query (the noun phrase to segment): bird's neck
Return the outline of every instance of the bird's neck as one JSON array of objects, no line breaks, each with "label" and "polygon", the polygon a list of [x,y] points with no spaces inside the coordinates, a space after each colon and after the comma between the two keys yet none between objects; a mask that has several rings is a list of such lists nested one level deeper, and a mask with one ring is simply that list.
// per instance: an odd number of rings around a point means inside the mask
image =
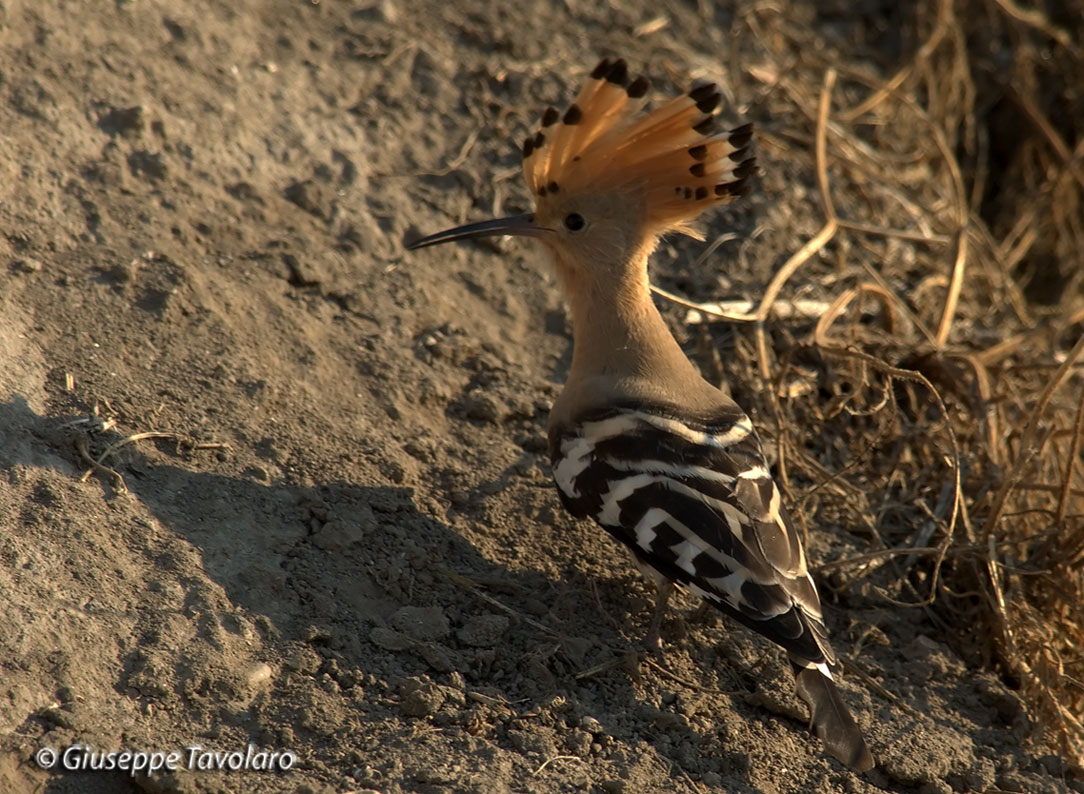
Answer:
[{"label": "bird's neck", "polygon": [[608,377],[615,380],[660,379],[678,383],[689,377],[699,379],[695,369],[680,348],[651,299],[645,257],[631,264],[614,277],[599,278],[557,262],[557,268],[571,311],[574,337],[573,358],[568,380],[569,385],[591,378]]}]

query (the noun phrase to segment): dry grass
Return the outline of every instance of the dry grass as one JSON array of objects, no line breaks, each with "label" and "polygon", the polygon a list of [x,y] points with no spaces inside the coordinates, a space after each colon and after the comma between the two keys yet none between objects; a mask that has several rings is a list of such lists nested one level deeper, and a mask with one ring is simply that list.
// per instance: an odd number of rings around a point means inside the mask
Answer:
[{"label": "dry grass", "polygon": [[[868,583],[892,604],[923,609],[972,663],[994,667],[1021,690],[1037,727],[1036,740],[1051,744],[1079,767],[1084,765],[1084,230],[1084,60],[1076,43],[1084,39],[1084,5],[1054,16],[1007,0],[931,0],[902,22],[903,51],[912,53],[888,80],[840,65],[855,62],[813,45],[808,26],[767,0],[745,5],[733,30],[746,71],[739,82],[758,86],[747,110],[759,123],[764,164],[803,161],[817,182],[822,226],[782,264],[737,344],[750,344],[747,372],[733,371],[737,381],[769,383],[776,400],[765,427],[774,427],[781,476],[803,521],[857,528],[869,536],[869,552],[823,565],[822,575],[836,588]],[[773,305],[800,297],[820,298],[828,308],[802,339],[800,320],[773,321]],[[813,286],[799,274],[813,262],[820,277]]]}]

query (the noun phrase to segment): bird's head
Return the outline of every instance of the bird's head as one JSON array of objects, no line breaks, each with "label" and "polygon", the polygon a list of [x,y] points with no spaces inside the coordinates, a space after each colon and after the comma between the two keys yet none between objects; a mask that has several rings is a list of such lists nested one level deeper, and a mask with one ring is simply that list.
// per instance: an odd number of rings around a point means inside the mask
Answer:
[{"label": "bird's head", "polygon": [[524,177],[536,207],[531,213],[461,226],[420,239],[407,246],[412,249],[457,240],[499,235],[535,236],[552,251],[559,269],[599,277],[643,259],[665,232],[695,233],[689,224],[708,208],[728,202],[745,193],[756,166],[749,149],[753,126],[747,124],[730,131],[718,131],[714,112],[722,95],[713,83],[700,85],[644,115],[649,85],[645,77],[630,78],[625,60],[604,59],[591,73],[574,102],[562,113],[551,106],[543,113],[539,127],[522,145]]}]

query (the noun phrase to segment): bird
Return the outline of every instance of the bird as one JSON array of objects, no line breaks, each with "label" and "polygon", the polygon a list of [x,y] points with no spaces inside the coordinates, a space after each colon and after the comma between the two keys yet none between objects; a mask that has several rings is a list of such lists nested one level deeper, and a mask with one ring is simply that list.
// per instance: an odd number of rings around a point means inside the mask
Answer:
[{"label": "bird", "polygon": [[670,331],[650,295],[648,261],[663,234],[682,233],[702,239],[692,224],[702,213],[746,194],[759,170],[752,151],[753,125],[721,130],[717,112],[722,93],[714,83],[703,82],[647,112],[650,83],[644,76],[633,77],[624,58],[604,58],[589,74],[573,102],[563,112],[551,106],[542,113],[540,125],[522,144],[523,174],[534,204],[533,212],[465,225],[414,240],[409,249],[489,236],[512,235],[537,239],[549,256],[571,314],[574,349],[566,381],[548,416],[548,438],[552,472],[561,502],[574,517],[592,519],[629,550],[639,568],[658,586],[658,598],[647,642],[657,642],[661,616],[674,586],[682,587],[741,624],[777,643],[787,652],[797,692],[810,708],[810,727],[835,759],[861,773],[875,764],[862,733],[835,684],[831,668],[837,663],[800,537],[788,513],[750,418],[729,395],[704,379]]}]

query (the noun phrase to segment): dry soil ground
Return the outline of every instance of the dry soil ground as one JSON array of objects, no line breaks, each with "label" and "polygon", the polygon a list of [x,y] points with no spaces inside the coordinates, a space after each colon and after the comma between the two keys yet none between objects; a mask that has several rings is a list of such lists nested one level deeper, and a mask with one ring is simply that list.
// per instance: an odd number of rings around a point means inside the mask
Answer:
[{"label": "dry soil ground", "polygon": [[[569,357],[570,331],[552,279],[529,246],[504,241],[405,254],[410,235],[524,206],[516,144],[545,104],[563,102],[600,54],[622,53],[666,87],[668,62],[682,85],[692,73],[724,78],[731,88],[750,78],[731,59],[734,9],[675,4],[660,28],[656,4],[430,2],[301,0],[46,2],[0,0],[0,789],[6,792],[235,791],[816,792],[1082,791],[1063,762],[1027,745],[1028,720],[1019,700],[994,674],[965,667],[920,610],[895,609],[870,590],[851,590],[827,606],[836,645],[894,697],[845,675],[844,688],[880,762],[876,771],[857,777],[830,760],[807,732],[780,655],[731,624],[692,618],[692,602],[680,602],[666,626],[666,670],[629,656],[649,614],[651,593],[606,536],[563,515],[548,477],[543,423]],[[186,771],[148,776],[38,769],[35,752],[80,743],[104,750],[292,751],[291,771]],[[695,271],[696,244],[664,245],[655,273],[701,298],[712,298],[720,266],[762,286],[799,234],[784,227],[762,247],[729,248]],[[780,178],[783,166],[766,157],[763,184],[745,203],[709,219],[712,237],[729,228],[747,238],[770,206],[777,224],[811,201]],[[817,561],[865,548],[847,526],[811,527],[810,554]],[[128,442],[104,461],[124,478],[87,470],[78,445],[97,456],[132,433],[178,434]],[[842,46],[839,19],[796,6],[815,34]],[[678,312],[666,308],[680,336],[696,347]]]}]

